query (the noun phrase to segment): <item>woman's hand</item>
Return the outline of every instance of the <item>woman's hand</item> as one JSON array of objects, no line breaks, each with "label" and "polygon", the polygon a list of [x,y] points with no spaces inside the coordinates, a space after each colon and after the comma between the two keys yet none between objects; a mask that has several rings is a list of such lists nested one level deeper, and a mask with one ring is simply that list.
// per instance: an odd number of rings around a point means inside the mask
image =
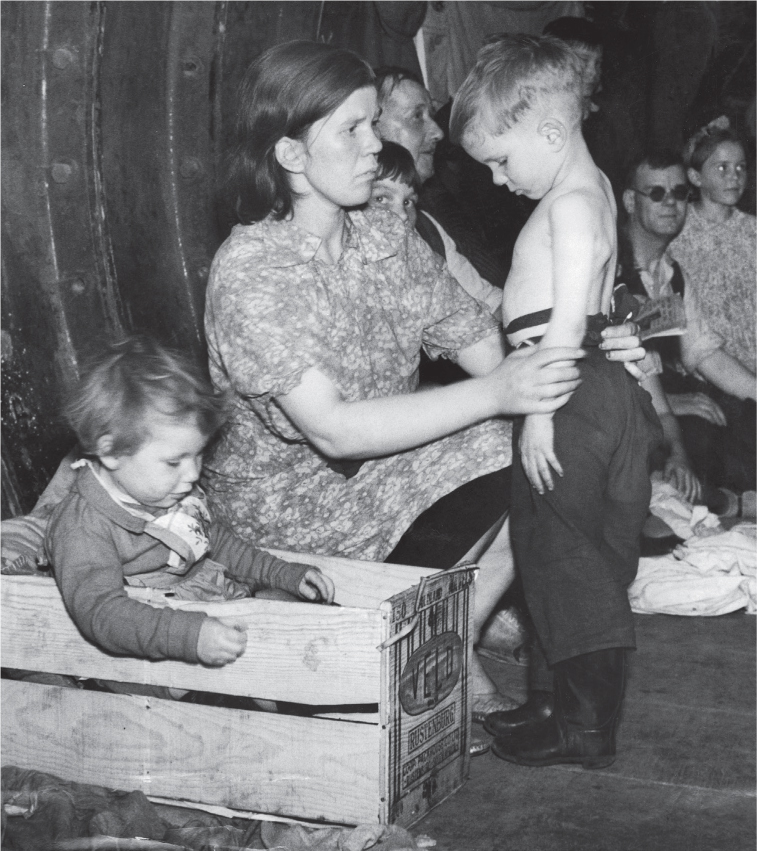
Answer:
[{"label": "woman's hand", "polygon": [[501,415],[538,414],[552,413],[566,403],[580,383],[579,371],[574,362],[586,355],[582,350],[562,347],[549,348],[541,350],[536,347],[524,347],[507,356],[485,379],[495,394],[497,407]]},{"label": "woman's hand", "polygon": [[602,331],[603,342],[599,345],[601,349],[606,351],[608,360],[623,362],[626,369],[633,377],[640,381],[645,378],[644,372],[634,363],[644,359],[646,353],[638,337],[638,326],[631,321],[617,326],[609,326]]},{"label": "woman's hand", "polygon": [[725,414],[717,403],[704,393],[695,392],[693,393],[669,394],[667,398],[673,412],[677,417],[684,416],[697,416],[717,426],[723,426],[727,425]]}]

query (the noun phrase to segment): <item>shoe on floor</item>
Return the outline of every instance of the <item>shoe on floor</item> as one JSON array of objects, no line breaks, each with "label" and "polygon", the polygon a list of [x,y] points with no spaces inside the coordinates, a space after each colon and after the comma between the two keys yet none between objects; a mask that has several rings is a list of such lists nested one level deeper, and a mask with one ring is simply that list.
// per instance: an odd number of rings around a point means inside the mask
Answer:
[{"label": "shoe on floor", "polygon": [[471,738],[469,749],[470,755],[472,757],[479,756],[488,752],[491,746],[491,740],[489,737],[473,734]]},{"label": "shoe on floor", "polygon": [[511,664],[523,665],[527,664],[525,647],[527,639],[526,631],[520,614],[513,608],[500,610],[490,620],[483,632],[476,646],[476,652],[485,657]]},{"label": "shoe on floor", "polygon": [[472,720],[477,723],[483,723],[487,716],[495,712],[499,712],[508,711],[514,709],[518,706],[518,701],[497,692],[474,694],[472,701]]},{"label": "shoe on floor", "polygon": [[518,733],[542,722],[552,715],[554,707],[554,698],[551,692],[534,690],[530,693],[526,702],[515,709],[508,711],[491,713],[484,722],[485,731],[495,737],[502,737]]}]

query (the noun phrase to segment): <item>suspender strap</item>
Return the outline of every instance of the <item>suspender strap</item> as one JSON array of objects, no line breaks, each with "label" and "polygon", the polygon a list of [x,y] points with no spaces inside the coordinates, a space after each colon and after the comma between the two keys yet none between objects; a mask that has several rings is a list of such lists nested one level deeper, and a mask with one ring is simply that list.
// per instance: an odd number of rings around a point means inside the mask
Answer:
[{"label": "suspender strap", "polygon": [[435,253],[439,255],[446,260],[446,253],[443,241],[439,232],[435,226],[427,216],[421,210],[417,210],[417,215],[415,228],[418,233]]}]

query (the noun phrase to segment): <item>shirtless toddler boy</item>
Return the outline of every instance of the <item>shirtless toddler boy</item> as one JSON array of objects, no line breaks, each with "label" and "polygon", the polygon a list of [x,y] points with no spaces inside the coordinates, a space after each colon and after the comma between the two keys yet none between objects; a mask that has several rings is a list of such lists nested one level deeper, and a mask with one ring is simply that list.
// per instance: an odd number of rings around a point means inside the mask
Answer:
[{"label": "shirtless toddler boy", "polygon": [[[583,346],[589,351],[580,365],[582,383],[565,406],[552,415],[530,415],[516,422],[514,435],[519,441],[520,457],[514,460],[511,529],[513,548],[539,643],[554,674],[554,708],[551,714],[541,708],[519,733],[499,736],[492,749],[502,759],[528,765],[579,763],[586,768],[604,767],[615,759],[615,733],[624,687],[625,648],[635,647],[633,621],[626,590],[638,570],[639,538],[650,500],[649,459],[660,438],[660,426],[648,396],[618,363],[610,363],[598,347],[610,314],[616,263],[616,209],[609,181],[592,160],[582,136],[582,61],[568,45],[552,37],[508,36],[482,48],[475,67],[456,96],[451,118],[451,134],[476,160],[490,167],[496,184],[540,201],[519,236],[503,297],[503,320],[510,345]],[[486,727],[497,736],[511,727],[498,728],[498,712],[488,717]]]}]

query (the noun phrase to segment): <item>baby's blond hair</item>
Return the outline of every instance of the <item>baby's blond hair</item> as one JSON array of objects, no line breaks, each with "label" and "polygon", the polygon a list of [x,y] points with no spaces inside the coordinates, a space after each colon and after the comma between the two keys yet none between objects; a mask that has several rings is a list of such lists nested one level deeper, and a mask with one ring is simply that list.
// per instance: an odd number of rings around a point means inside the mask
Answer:
[{"label": "baby's blond hair", "polygon": [[571,128],[580,126],[583,111],[584,81],[583,62],[574,49],[561,40],[550,36],[504,35],[495,37],[479,51],[476,63],[454,98],[450,122],[450,139],[459,145],[474,126],[485,126],[488,131],[497,135],[514,126],[531,110],[554,110]]}]

